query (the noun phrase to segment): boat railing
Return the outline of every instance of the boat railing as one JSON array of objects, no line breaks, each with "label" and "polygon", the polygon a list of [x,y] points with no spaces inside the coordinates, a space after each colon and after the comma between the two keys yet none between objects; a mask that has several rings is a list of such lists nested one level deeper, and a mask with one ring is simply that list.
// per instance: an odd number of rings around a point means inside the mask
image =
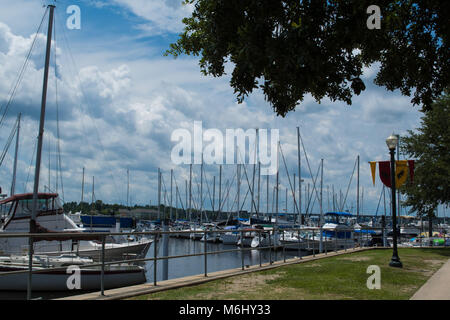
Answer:
[{"label": "boat railing", "polygon": [[[208,250],[207,241],[204,241],[203,252],[168,256],[158,256],[158,246],[168,245],[170,234],[183,234],[202,233],[207,235],[211,233],[219,234],[231,232],[229,230],[213,229],[205,230],[149,231],[131,232],[127,234],[139,237],[153,238],[153,255],[149,252],[146,257],[137,256],[120,260],[105,260],[106,238],[124,234],[119,232],[101,232],[94,234],[101,242],[101,257],[100,262],[89,263],[78,265],[79,269],[97,267],[101,269],[101,277],[100,294],[104,296],[104,273],[106,268],[111,268],[112,265],[141,264],[149,261],[153,261],[153,284],[157,286],[157,275],[158,261],[198,256],[204,256],[204,276],[208,276],[208,256],[233,252],[241,252],[241,268],[245,271],[244,251],[259,250],[260,264],[262,268],[261,250],[269,250],[269,263],[273,264],[277,259],[277,250],[283,250],[283,261],[286,261],[286,250],[297,249],[299,253],[297,259],[302,259],[301,251],[308,250],[314,257],[316,253],[327,253],[331,251],[346,250],[359,247],[369,246],[374,234],[381,235],[383,240],[379,246],[386,247],[390,246],[387,241],[387,230],[382,228],[364,228],[364,232],[360,232],[350,239],[344,244],[339,241],[338,232],[352,232],[356,230],[350,227],[334,230],[335,237],[325,237],[322,227],[278,228],[272,229],[249,228],[232,231],[237,232],[243,237],[246,232],[254,232],[261,242],[262,237],[270,240],[262,246],[254,247],[247,247],[241,242],[238,248],[221,250]],[[42,233],[31,234],[27,233],[0,233],[0,241],[4,238],[28,238],[30,244],[25,253],[25,248],[22,248],[22,254],[28,255],[28,261],[33,261],[33,250],[28,249],[36,242],[47,238],[50,234]],[[67,267],[45,268],[40,268],[30,263],[24,270],[4,272],[0,273],[0,282],[2,275],[27,273],[29,278],[27,290],[31,292],[31,284],[32,274],[50,271],[68,271]],[[86,237],[85,233],[63,233],[51,233],[51,238],[54,242],[58,237],[67,242],[69,235],[71,240],[81,240]],[[285,233],[290,231],[292,236],[296,234],[297,243],[287,243]],[[421,243],[420,246],[432,246],[436,243]],[[312,237],[302,237],[305,233],[310,234]],[[447,241],[444,245],[449,245]]]}]

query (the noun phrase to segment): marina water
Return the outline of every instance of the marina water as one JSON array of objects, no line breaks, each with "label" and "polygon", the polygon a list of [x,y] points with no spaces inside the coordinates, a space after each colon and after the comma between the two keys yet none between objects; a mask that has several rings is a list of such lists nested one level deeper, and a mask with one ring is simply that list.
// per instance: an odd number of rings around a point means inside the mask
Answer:
[{"label": "marina water", "polygon": [[[200,274],[204,274],[204,255],[196,256],[169,259],[168,264],[168,280],[172,279]],[[207,273],[242,267],[242,259],[241,252],[224,252],[226,253],[210,254],[207,255]],[[196,240],[177,238],[169,238],[169,256],[183,255],[204,253],[204,242]],[[244,254],[244,266],[259,265],[261,258],[261,263],[268,263],[271,256],[272,261],[283,260],[283,250],[255,249],[244,248],[242,254]],[[207,252],[240,249],[235,245],[225,245],[222,243],[211,243],[207,242]],[[155,280],[153,278],[154,270],[153,261],[146,261],[146,271],[147,282],[151,283]],[[292,250],[285,250],[286,259],[307,255],[308,253],[304,251]],[[159,259],[157,266],[157,281],[163,281],[163,261]],[[158,257],[163,257],[162,241],[158,241],[157,253]],[[154,252],[154,242],[148,251],[146,258],[153,258]]]}]

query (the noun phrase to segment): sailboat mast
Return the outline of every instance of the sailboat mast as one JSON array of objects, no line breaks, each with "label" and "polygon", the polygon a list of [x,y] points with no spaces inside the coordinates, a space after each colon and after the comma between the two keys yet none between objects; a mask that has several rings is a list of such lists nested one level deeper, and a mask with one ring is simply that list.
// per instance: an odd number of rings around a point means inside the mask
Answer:
[{"label": "sailboat mast", "polygon": [[20,129],[20,125],[21,113],[19,113],[17,121],[17,131],[16,140],[15,153],[13,171],[13,176],[10,195],[13,196],[15,193],[16,173],[17,165],[18,153],[19,143]]},{"label": "sailboat mast", "polygon": [[269,216],[269,176],[267,173],[266,178],[266,216]]},{"label": "sailboat mast", "polygon": [[237,166],[236,171],[237,169],[237,218],[239,221],[240,215],[240,165],[238,162]]},{"label": "sailboat mast", "polygon": [[188,203],[188,183],[186,179],[185,181],[185,203],[186,207],[184,211],[184,218],[187,219],[187,215]]},{"label": "sailboat mast", "polygon": [[161,175],[160,168],[158,168],[158,210],[157,219],[160,220],[160,216],[161,200]]},{"label": "sailboat mast", "polygon": [[216,179],[215,178],[217,177],[213,176],[213,190],[212,205],[212,211],[214,215],[215,211],[215,193],[216,181],[215,183]]},{"label": "sailboat mast", "polygon": [[83,202],[84,198],[84,177],[85,169],[83,166],[82,181],[82,191],[81,198],[81,202]]},{"label": "sailboat mast", "polygon": [[257,217],[259,220],[260,204],[260,188],[261,170],[261,164],[258,157],[258,192],[257,196],[258,200],[257,205]]},{"label": "sailboat mast", "polygon": [[[293,176],[294,174],[293,183],[293,211],[291,211],[295,214],[296,205],[295,207],[296,200],[296,196],[295,194],[296,192],[296,175],[294,171]],[[298,221],[298,217],[297,215],[294,221],[296,222]]]},{"label": "sailboat mast", "polygon": [[91,199],[92,206],[94,205],[95,191],[95,178],[93,175],[92,180],[92,201]]},{"label": "sailboat mast", "polygon": [[189,219],[191,223],[192,213],[192,164],[190,164],[190,170],[189,187]]},{"label": "sailboat mast", "polygon": [[[301,196],[301,181],[302,183],[301,174],[301,161],[300,142],[300,134],[299,127],[297,127],[297,136],[298,154],[298,170],[299,188],[299,210],[298,214],[300,219],[301,213],[301,207],[302,203]],[[301,222],[303,220],[300,220],[300,224]]]},{"label": "sailboat mast", "polygon": [[[173,198],[173,193],[172,195],[173,189],[173,169],[171,169],[171,174],[170,191],[170,213],[169,215],[171,220],[172,218],[172,214]],[[176,194],[175,197],[176,199]]]},{"label": "sailboat mast", "polygon": [[222,190],[222,165],[220,165],[219,168],[219,197],[218,202],[219,200],[218,208],[218,212],[217,216],[219,216],[221,212],[222,200],[221,196]]},{"label": "sailboat mast", "polygon": [[323,163],[324,159],[321,159],[321,176],[320,193],[320,212],[321,218],[320,216],[321,225],[323,222]]},{"label": "sailboat mast", "polygon": [[127,207],[129,211],[129,168],[127,168]]},{"label": "sailboat mast", "polygon": [[200,166],[201,175],[200,180],[200,223],[203,224],[203,153],[202,155],[202,162]]},{"label": "sailboat mast", "polygon": [[278,210],[279,188],[279,165],[278,161],[280,145],[280,143],[278,140],[277,155],[277,165],[276,182],[276,205],[275,209],[276,217],[275,221],[277,225],[278,223],[278,218],[279,214]]},{"label": "sailboat mast", "polygon": [[256,137],[254,150],[253,169],[252,179],[251,196],[251,209],[250,216],[252,216],[253,212],[253,208],[257,214],[257,211],[254,199],[255,191],[255,184],[256,164],[257,155],[258,135],[258,127],[256,130]]},{"label": "sailboat mast", "polygon": [[360,209],[359,196],[360,194],[359,189],[360,171],[360,157],[358,154],[357,159],[357,222],[359,222]]},{"label": "sailboat mast", "polygon": [[38,196],[39,182],[41,161],[43,140],[44,131],[45,115],[46,102],[47,94],[48,80],[50,57],[52,34],[53,29],[54,5],[49,5],[49,18],[46,51],[44,73],[43,87],[41,104],[41,108],[39,129],[37,149],[36,158],[36,162],[33,193],[32,209],[32,213],[30,221],[30,232],[34,233],[36,229],[37,204]]}]

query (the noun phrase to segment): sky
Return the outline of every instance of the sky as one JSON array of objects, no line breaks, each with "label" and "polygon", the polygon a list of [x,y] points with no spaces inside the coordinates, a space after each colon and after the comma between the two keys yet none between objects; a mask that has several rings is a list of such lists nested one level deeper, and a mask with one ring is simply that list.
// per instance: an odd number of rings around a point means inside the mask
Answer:
[{"label": "sky", "polygon": [[[324,99],[319,105],[309,94],[298,107],[284,118],[276,116],[261,91],[256,91],[240,105],[229,83],[232,65],[226,64],[226,76],[219,78],[202,76],[196,57],[182,56],[176,59],[163,54],[183,30],[182,18],[189,15],[193,8],[181,5],[181,0],[62,0],[56,2],[55,35],[51,60],[41,169],[40,190],[58,191],[65,202],[81,200],[83,173],[85,169],[84,201],[91,202],[93,179],[95,198],[104,202],[134,205],[156,204],[158,200],[158,167],[162,171],[167,204],[170,199],[170,170],[174,169],[173,202],[175,206],[175,190],[179,187],[178,206],[186,200],[185,185],[189,175],[189,164],[176,165],[171,158],[171,152],[177,143],[171,140],[172,132],[181,128],[193,132],[194,122],[201,122],[203,130],[216,129],[224,135],[227,129],[258,129],[278,130],[281,145],[291,179],[297,173],[297,126],[300,131],[305,148],[302,152],[302,212],[305,207],[305,186],[312,186],[311,173],[315,176],[323,158],[323,211],[332,211],[332,189],[339,195],[348,193],[344,209],[356,214],[356,171],[350,183],[357,156],[360,155],[360,190],[361,212],[367,214],[384,214],[383,200],[379,203],[382,185],[378,177],[373,187],[368,161],[389,160],[385,139],[393,132],[402,135],[419,127],[422,113],[410,103],[411,98],[372,84],[378,68],[376,64],[366,68],[363,79],[367,88],[360,96],[354,96],[352,106]],[[41,100],[47,21],[44,21],[22,79],[0,129],[3,147],[15,123],[18,113],[22,112],[16,193],[31,192],[33,188],[35,153]],[[24,62],[49,1],[37,0],[0,1],[0,104],[2,113]],[[204,208],[212,208],[212,181],[216,179],[215,208],[218,201],[219,165],[204,164]],[[13,142],[0,168],[2,192],[8,194],[11,185],[14,150]],[[279,209],[286,209],[286,188],[288,188],[288,212],[293,210],[292,194],[284,165],[280,159],[280,180]],[[223,165],[222,192],[234,181],[223,209],[232,207],[236,191],[234,176],[236,165]],[[65,11],[72,5],[80,7],[81,29],[68,29],[67,22],[72,12]],[[261,212],[266,208],[266,176],[261,176]],[[197,190],[200,179],[200,165],[194,165],[193,193]],[[269,176],[269,205],[271,210],[275,176]],[[242,183],[241,205],[249,184],[245,179]],[[60,156],[62,176],[57,179],[57,160]],[[253,165],[247,165],[245,171],[251,180]],[[243,210],[251,209],[248,195]],[[312,211],[320,211],[317,200]],[[310,169],[305,160],[305,150]],[[199,205],[197,192],[194,197]]]}]

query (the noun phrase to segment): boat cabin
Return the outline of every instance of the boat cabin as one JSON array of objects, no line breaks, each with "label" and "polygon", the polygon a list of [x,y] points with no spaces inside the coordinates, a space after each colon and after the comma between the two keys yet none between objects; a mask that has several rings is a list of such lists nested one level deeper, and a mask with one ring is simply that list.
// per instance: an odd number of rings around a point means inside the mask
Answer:
[{"label": "boat cabin", "polygon": [[323,235],[328,238],[349,239],[353,237],[351,229],[349,225],[349,220],[352,216],[352,214],[345,212],[328,212],[324,215],[325,217],[325,223],[323,226]]},{"label": "boat cabin", "polygon": [[[27,219],[32,217],[33,193],[26,193],[24,194],[17,194],[0,201],[0,228],[4,230],[11,220]],[[37,210],[37,216],[54,215],[63,213],[63,209],[60,203],[57,193],[38,193]]]}]

